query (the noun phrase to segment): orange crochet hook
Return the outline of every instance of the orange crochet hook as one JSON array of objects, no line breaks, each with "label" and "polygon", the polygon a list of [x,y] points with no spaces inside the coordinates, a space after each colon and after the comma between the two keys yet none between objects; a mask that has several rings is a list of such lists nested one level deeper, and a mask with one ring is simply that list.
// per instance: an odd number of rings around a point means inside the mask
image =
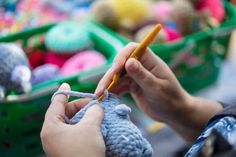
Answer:
[{"label": "orange crochet hook", "polygon": [[[143,55],[145,51],[148,46],[149,45],[150,45],[153,40],[160,31],[162,27],[161,24],[157,24],[153,29],[144,39],[134,51],[132,52],[128,58],[132,58],[131,57],[138,59]],[[125,73],[125,69],[123,68],[119,73],[114,75],[113,78],[112,82],[111,83],[108,87],[107,90],[109,91],[118,83],[120,79]],[[98,100],[101,101],[103,99],[104,95],[101,95]]]}]

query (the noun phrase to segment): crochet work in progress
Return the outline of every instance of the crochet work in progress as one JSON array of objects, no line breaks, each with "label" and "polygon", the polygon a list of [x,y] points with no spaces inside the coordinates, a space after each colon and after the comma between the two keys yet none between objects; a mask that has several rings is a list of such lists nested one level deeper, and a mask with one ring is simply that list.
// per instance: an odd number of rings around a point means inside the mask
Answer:
[{"label": "crochet work in progress", "polygon": [[[117,96],[106,91],[104,95],[105,95],[103,99],[100,103],[104,111],[104,118],[102,123],[101,130],[105,142],[106,148],[106,156],[109,157],[151,157],[153,153],[152,147],[148,141],[144,138],[139,130],[131,121],[129,115],[131,111],[129,107],[124,104],[120,104],[120,100]],[[66,122],[70,124],[75,124],[79,122],[84,115],[87,109],[97,103],[99,102],[95,94],[77,92],[69,91],[59,91],[54,94],[53,98],[56,94],[63,94],[72,96],[85,97],[89,97],[94,99],[89,103],[77,113],[70,119],[66,119]]]}]

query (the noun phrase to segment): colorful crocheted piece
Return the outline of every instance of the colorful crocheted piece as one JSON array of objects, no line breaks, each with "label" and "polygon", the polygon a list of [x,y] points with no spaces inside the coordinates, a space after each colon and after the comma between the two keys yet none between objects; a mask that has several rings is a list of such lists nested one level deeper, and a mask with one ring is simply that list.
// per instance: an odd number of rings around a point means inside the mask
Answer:
[{"label": "colorful crocheted piece", "polygon": [[[102,123],[101,130],[105,142],[106,148],[106,156],[109,157],[151,157],[153,153],[153,150],[149,142],[144,138],[139,130],[131,121],[129,115],[131,111],[129,107],[124,104],[120,104],[120,100],[116,95],[106,92],[105,91],[105,95],[103,99],[100,103],[104,111],[104,118]],[[70,91],[57,91],[54,95],[60,94],[64,94],[72,96],[87,97],[93,98],[93,100],[83,108],[70,119],[66,119],[67,123],[71,124],[75,124],[79,122],[84,115],[87,109],[92,106],[98,102],[96,95],[87,93],[83,93]]]},{"label": "colorful crocheted piece", "polygon": [[48,49],[61,54],[75,53],[81,50],[85,49],[89,47],[92,41],[91,41],[89,33],[86,28],[82,24],[68,21],[66,22],[61,23],[49,30],[50,31],[46,34],[45,43]]}]

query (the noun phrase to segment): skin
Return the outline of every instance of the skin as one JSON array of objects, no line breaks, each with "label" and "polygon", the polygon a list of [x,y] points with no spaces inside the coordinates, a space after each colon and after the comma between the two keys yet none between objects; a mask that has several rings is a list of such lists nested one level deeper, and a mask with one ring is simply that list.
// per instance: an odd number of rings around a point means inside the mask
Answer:
[{"label": "skin", "polygon": [[[216,102],[192,96],[183,89],[170,69],[164,62],[149,49],[147,49],[144,55],[139,60],[139,61],[133,58],[127,60],[129,55],[138,45],[134,43],[130,43],[120,51],[116,57],[112,66],[103,77],[99,83],[95,92],[99,97],[108,86],[112,80],[113,75],[119,72],[124,66],[127,73],[112,90],[111,92],[118,94],[121,94],[125,92],[130,92],[139,107],[146,113],[155,120],[164,122],[170,126],[189,142],[194,142],[212,116],[222,109],[222,105]],[[64,118],[66,116],[71,117],[90,101],[89,99],[80,99],[72,102],[68,102],[68,97],[62,94],[55,96],[45,116],[45,120],[40,135],[44,150],[49,157],[96,157],[105,157],[105,145],[102,137],[100,128],[103,117],[103,110],[98,104],[88,110],[82,120],[77,125],[69,125],[65,123]],[[63,84],[58,90],[70,90],[69,84]]]},{"label": "skin", "polygon": [[130,54],[136,48],[138,44],[134,43],[130,43],[120,51],[116,57],[112,66],[100,81],[95,92],[97,95],[101,95],[108,86],[112,80],[113,75],[119,72],[124,66],[127,73],[112,90],[111,92],[118,94],[126,92],[130,92],[139,107],[146,113],[155,120],[164,122],[170,126],[189,142],[194,142],[212,116],[222,109],[222,106],[216,102],[192,96],[183,89],[173,73],[164,61],[163,61],[149,49],[146,49],[146,51],[139,61],[133,58],[127,59]]},{"label": "skin", "polygon": [[[55,96],[47,112],[46,111],[45,119],[40,136],[45,153],[50,157],[105,157],[105,146],[103,138],[100,129],[101,122],[103,118],[103,110],[99,105],[95,105],[87,110],[85,115],[80,122],[75,125],[69,125],[65,123],[64,119],[65,115],[71,116],[75,114],[78,110],[88,103],[89,99],[82,99],[78,101],[68,103],[68,97],[64,95],[60,94],[60,95]],[[63,84],[58,90],[70,90],[69,84]]]}]

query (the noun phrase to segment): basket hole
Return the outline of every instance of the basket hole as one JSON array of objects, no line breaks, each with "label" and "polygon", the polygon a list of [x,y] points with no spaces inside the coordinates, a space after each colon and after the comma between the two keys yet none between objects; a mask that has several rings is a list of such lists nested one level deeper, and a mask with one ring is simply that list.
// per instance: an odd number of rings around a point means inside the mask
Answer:
[{"label": "basket hole", "polygon": [[9,149],[11,146],[11,145],[10,141],[4,141],[3,144],[4,147]]},{"label": "basket hole", "polygon": [[8,128],[4,128],[4,132],[8,134],[9,132],[10,134],[10,129]]},{"label": "basket hole", "polygon": [[34,128],[34,129],[29,130],[22,133],[22,136],[30,137],[28,136],[33,135],[39,134],[39,133],[38,129]]},{"label": "basket hole", "polygon": [[31,150],[39,146],[38,145],[36,142],[28,144],[25,146],[26,150]]},{"label": "basket hole", "polygon": [[9,114],[5,111],[1,111],[0,114],[1,117],[7,117],[8,115]]},{"label": "basket hole", "polygon": [[33,114],[26,116],[22,118],[22,121],[27,122],[29,122],[35,120],[39,120],[41,117],[42,116],[38,113],[33,113]]}]

